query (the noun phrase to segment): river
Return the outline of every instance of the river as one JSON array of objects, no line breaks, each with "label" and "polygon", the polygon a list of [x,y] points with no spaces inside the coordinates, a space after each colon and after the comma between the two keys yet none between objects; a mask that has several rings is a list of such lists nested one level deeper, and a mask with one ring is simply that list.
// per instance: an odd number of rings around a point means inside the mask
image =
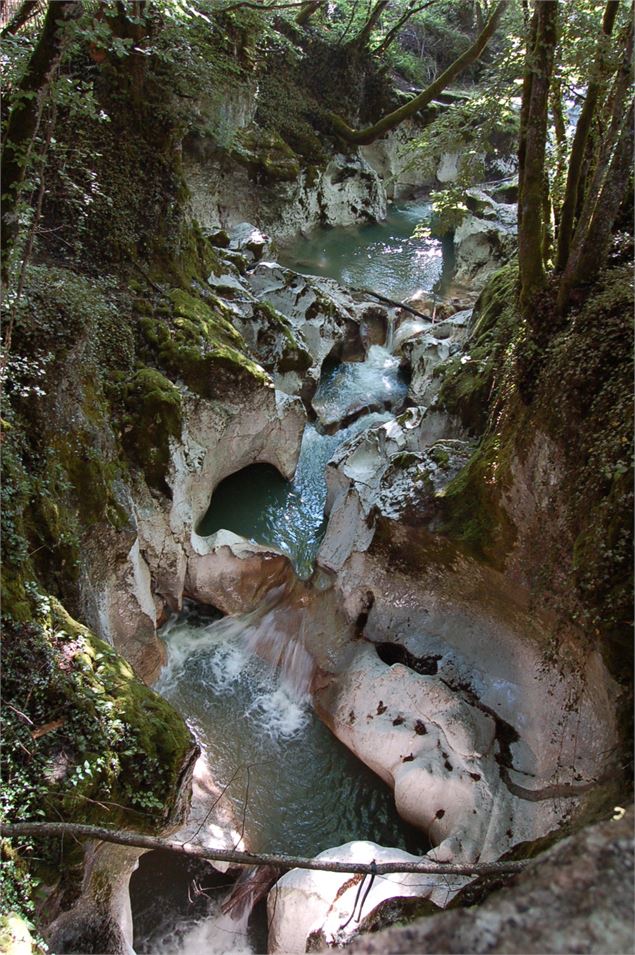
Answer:
[{"label": "river", "polygon": [[[204,749],[215,779],[250,849],[310,855],[354,839],[365,839],[422,853],[429,848],[424,835],[399,819],[390,789],[347,750],[313,714],[306,688],[292,685],[251,652],[249,616],[216,619],[192,607],[164,627],[168,661],[155,688],[181,712]],[[288,554],[299,577],[310,577],[324,529],[325,466],[337,448],[356,434],[387,421],[402,405],[408,388],[396,360],[385,347],[372,346],[364,362],[339,365],[325,373],[314,399],[319,421],[306,426],[295,480],[286,482],[270,465],[255,465],[227,478],[215,491],[209,509],[196,530],[205,536],[223,527]],[[136,952],[178,952],[184,955],[230,951],[263,951],[263,906],[258,906],[250,923],[234,924],[219,912],[219,902],[229,883],[209,867],[151,853],[144,857],[131,883]],[[332,276],[348,286],[368,286],[394,297],[438,287],[444,269],[441,244],[428,238],[411,239],[414,227],[429,213],[429,207],[419,204],[394,210],[387,223],[320,232],[295,244],[293,261],[285,255],[285,264],[297,270]],[[359,417],[344,428],[327,434],[320,424],[346,419],[346,408],[366,406],[387,409]],[[210,892],[199,893],[203,882]]]}]

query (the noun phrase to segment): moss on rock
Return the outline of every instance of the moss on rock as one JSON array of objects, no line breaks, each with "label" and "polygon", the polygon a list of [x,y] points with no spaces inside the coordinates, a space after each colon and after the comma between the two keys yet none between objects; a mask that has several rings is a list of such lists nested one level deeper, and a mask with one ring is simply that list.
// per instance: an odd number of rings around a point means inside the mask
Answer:
[{"label": "moss on rock", "polygon": [[242,337],[231,325],[225,308],[214,297],[209,298],[212,304],[181,289],[176,289],[169,294],[174,307],[173,315],[165,320],[153,316],[140,319],[140,327],[150,354],[173,376],[180,379],[194,392],[204,397],[225,397],[237,386],[249,387],[270,383],[270,379],[262,367],[247,355],[247,346]]},{"label": "moss on rock", "polygon": [[518,319],[515,306],[518,273],[516,264],[511,264],[495,273],[481,294],[475,307],[470,335],[465,354],[455,356],[437,368],[434,374],[442,379],[439,397],[440,404],[450,413],[458,416],[470,431],[480,434],[484,430],[490,410],[489,402],[504,370],[506,352],[519,332]]},{"label": "moss on rock", "polygon": [[[32,798],[52,817],[62,812],[67,820],[104,823],[106,814],[108,824],[156,832],[163,826],[174,809],[183,774],[193,754],[193,742],[186,725],[170,704],[143,684],[126,661],[87,628],[75,621],[55,598],[44,598],[31,586],[32,620],[27,626],[5,619],[5,630],[12,638],[4,648],[4,698],[30,721],[15,717],[15,711],[4,711],[7,750],[4,758],[12,760],[13,768],[31,788],[28,799],[16,792],[16,803],[8,806],[8,818],[21,818],[33,811]],[[32,675],[28,683],[22,678],[26,667]]]},{"label": "moss on rock", "polygon": [[123,387],[123,399],[125,407],[122,440],[125,451],[132,462],[143,471],[150,486],[163,492],[170,461],[170,438],[180,439],[182,427],[182,397],[178,388],[156,369],[146,367],[139,370]]}]

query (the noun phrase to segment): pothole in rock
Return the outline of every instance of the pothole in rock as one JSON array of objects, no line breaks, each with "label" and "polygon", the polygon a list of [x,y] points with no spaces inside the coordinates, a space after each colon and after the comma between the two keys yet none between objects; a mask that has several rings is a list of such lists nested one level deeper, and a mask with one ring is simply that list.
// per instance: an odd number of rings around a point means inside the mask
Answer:
[{"label": "pothole in rock", "polygon": [[375,644],[376,652],[381,660],[389,666],[399,663],[422,675],[436,675],[438,671],[438,661],[443,658],[441,654],[434,654],[422,656],[416,656],[399,644],[391,642],[383,642]]},{"label": "pothole in rock", "polygon": [[246,917],[237,920],[223,914],[221,907],[235,884],[236,876],[229,873],[220,873],[203,860],[188,858],[169,851],[157,850],[142,855],[139,865],[130,882],[130,896],[134,930],[134,951],[156,955],[192,955],[203,951],[212,955],[230,952],[265,952],[267,945],[266,903],[260,901]]}]

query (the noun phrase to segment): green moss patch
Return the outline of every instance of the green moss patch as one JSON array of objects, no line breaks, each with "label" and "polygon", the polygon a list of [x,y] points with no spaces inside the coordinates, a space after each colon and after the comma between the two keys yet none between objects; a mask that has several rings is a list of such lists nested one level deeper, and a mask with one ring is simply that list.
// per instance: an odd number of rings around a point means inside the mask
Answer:
[{"label": "green moss patch", "polygon": [[283,139],[275,132],[251,128],[239,134],[229,154],[233,160],[246,167],[252,178],[259,182],[294,182],[298,177],[300,170],[300,164],[296,155]]},{"label": "green moss patch", "polygon": [[501,496],[509,470],[501,464],[501,440],[494,436],[486,439],[472,456],[467,464],[437,497],[441,512],[440,530],[447,537],[461,544],[474,556],[484,560],[501,569],[506,555],[516,538],[516,532],[501,503]]},{"label": "green moss patch", "polygon": [[159,490],[165,490],[165,481],[170,461],[170,438],[179,439],[181,435],[182,423],[181,411],[182,399],[179,389],[156,369],[142,368],[123,386],[123,398],[125,409],[122,432],[122,442],[129,459],[144,472],[149,485]]},{"label": "green moss patch", "polygon": [[235,386],[249,387],[270,383],[270,379],[263,368],[246,355],[247,347],[243,338],[233,327],[227,316],[227,310],[213,298],[214,305],[178,288],[169,294],[174,307],[173,315],[167,320],[153,317],[141,318],[140,325],[149,353],[173,376],[180,379],[194,392],[208,398],[226,397]]},{"label": "green moss patch", "polygon": [[3,645],[4,699],[16,708],[3,707],[5,778],[12,782],[4,796],[4,817],[15,820],[43,815],[53,818],[61,813],[66,819],[153,831],[162,828],[173,808],[183,772],[194,746],[186,725],[172,706],[139,681],[129,664],[108,645],[70,617],[60,603],[52,598],[41,598],[31,586],[30,597],[36,603],[31,623],[21,625],[6,619],[5,632],[12,637]]},{"label": "green moss patch", "polygon": [[520,331],[515,303],[518,273],[514,264],[497,271],[481,294],[474,311],[471,334],[463,354],[453,357],[435,370],[435,377],[442,377],[439,401],[448,412],[458,416],[466,428],[475,433],[483,433],[490,410],[490,399],[506,369],[506,358],[513,349],[513,343]]}]

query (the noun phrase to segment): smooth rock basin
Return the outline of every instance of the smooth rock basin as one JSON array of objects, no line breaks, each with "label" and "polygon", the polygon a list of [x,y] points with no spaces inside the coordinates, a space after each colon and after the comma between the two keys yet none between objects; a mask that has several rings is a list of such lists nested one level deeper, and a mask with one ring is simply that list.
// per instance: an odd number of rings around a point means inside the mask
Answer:
[{"label": "smooth rock basin", "polygon": [[[584,808],[586,794],[601,780],[616,733],[611,719],[613,688],[599,659],[583,656],[573,642],[567,650],[573,662],[565,677],[544,665],[550,638],[549,622],[532,618],[524,595],[497,573],[457,553],[435,566],[429,552],[434,502],[468,459],[472,449],[458,426],[435,407],[434,368],[469,336],[469,311],[441,323],[411,322],[389,342],[400,356],[369,340],[365,362],[336,364],[333,335],[325,336],[319,309],[348,323],[358,321],[345,291],[330,283],[327,294],[272,262],[256,266],[250,280],[253,295],[273,299],[277,309],[291,302],[317,370],[327,368],[312,399],[318,423],[305,426],[297,470],[265,467],[275,461],[270,449],[233,474],[226,459],[208,490],[209,510],[198,507],[194,536],[198,574],[186,573],[192,592],[235,614],[211,624],[183,618],[167,630],[168,662],[157,688],[185,715],[203,747],[199,791],[187,836],[232,839],[256,849],[311,854],[327,851],[345,856],[414,850],[440,862],[492,861],[523,843],[550,835]],[[297,872],[278,881],[269,951],[301,950],[319,940],[342,941],[358,932],[359,924],[342,923],[345,889],[343,882]],[[224,601],[228,580],[240,582],[251,570],[278,561],[284,573],[244,606]],[[406,892],[445,907],[463,884],[435,876]],[[217,910],[175,949],[193,954],[219,923]],[[406,395],[399,369],[405,359],[414,367],[409,396],[418,406],[399,413]],[[212,799],[223,802],[228,819],[221,823],[207,811]],[[397,884],[374,894],[378,906],[400,894]],[[407,275],[403,289],[379,288],[400,296],[414,290]],[[368,243],[359,242],[353,257],[363,260]],[[363,415],[364,410],[388,405],[384,414]],[[276,391],[276,403],[293,400]],[[313,718],[310,698],[324,724]]]}]

